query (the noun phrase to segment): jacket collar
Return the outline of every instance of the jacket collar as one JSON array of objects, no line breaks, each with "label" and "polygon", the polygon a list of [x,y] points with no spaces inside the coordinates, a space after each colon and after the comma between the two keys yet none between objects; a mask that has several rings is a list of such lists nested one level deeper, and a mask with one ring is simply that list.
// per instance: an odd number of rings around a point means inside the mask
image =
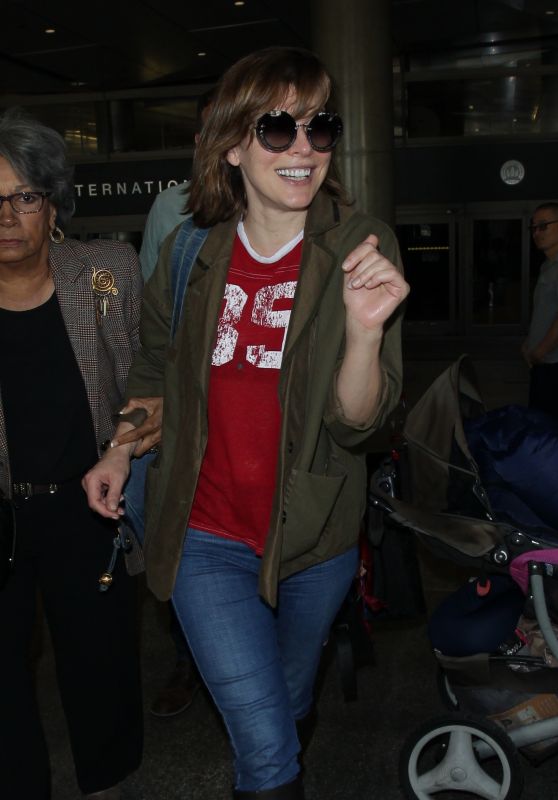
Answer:
[{"label": "jacket collar", "polygon": [[[316,196],[309,210],[306,222],[302,259],[295,301],[285,344],[284,361],[288,358],[301,335],[314,320],[324,293],[331,280],[341,280],[341,273],[338,267],[339,256],[333,243],[336,230],[339,226],[344,212],[332,198],[321,190]],[[341,300],[341,285],[340,281],[339,295]],[[332,234],[331,238],[326,236],[328,232]]]},{"label": "jacket collar", "polygon": [[73,283],[77,281],[82,273],[87,267],[79,252],[84,248],[80,243],[74,240],[66,240],[60,244],[51,244],[49,250],[49,262],[51,266],[55,280],[62,278]]},{"label": "jacket collar", "polygon": [[323,190],[320,190],[314,199],[309,209],[305,227],[305,237],[310,238],[315,238],[338,226],[341,218],[341,209],[335,200]]},{"label": "jacket collar", "polygon": [[[305,240],[314,239],[337,227],[340,223],[343,213],[335,200],[321,189],[314,199],[308,211],[305,227]],[[200,253],[200,259],[206,268],[222,258],[229,259],[241,214],[237,212],[235,216],[225,222],[217,224],[214,228],[211,235],[206,241]]]}]

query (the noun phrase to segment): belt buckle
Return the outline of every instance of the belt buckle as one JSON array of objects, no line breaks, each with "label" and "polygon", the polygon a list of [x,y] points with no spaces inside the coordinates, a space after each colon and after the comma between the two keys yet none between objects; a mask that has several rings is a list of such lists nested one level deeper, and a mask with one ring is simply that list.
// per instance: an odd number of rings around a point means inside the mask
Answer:
[{"label": "belt buckle", "polygon": [[13,493],[24,500],[29,499],[37,493],[39,494],[46,493],[52,495],[58,492],[59,486],[57,483],[49,483],[48,485],[42,486],[42,485],[34,487],[32,483],[28,482],[18,482],[13,484]]},{"label": "belt buckle", "polygon": [[22,482],[14,484],[15,493],[22,497],[22,499],[26,500],[33,496],[33,487],[31,483],[27,482]]}]

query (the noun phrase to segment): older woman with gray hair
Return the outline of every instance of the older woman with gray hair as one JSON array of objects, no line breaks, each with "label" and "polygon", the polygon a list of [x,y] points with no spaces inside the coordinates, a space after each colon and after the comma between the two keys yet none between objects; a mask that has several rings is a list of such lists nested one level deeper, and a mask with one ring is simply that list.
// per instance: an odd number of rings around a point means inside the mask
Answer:
[{"label": "older woman with gray hair", "polygon": [[[64,238],[64,230],[74,210],[73,187],[64,142],[60,134],[12,109],[0,117],[0,461],[0,497],[14,509],[16,534],[14,565],[0,594],[0,628],[3,640],[0,664],[0,771],[3,797],[42,800],[50,796],[49,762],[34,693],[30,649],[38,588],[53,642],[58,680],[80,789],[88,798],[119,798],[119,783],[140,765],[142,746],[142,711],[135,621],[137,588],[119,557],[104,584],[98,582],[111,560],[116,537],[115,523],[90,512],[81,483],[82,476],[98,459],[102,443],[113,435],[113,413],[122,401],[127,374],[138,339],[139,307],[142,284],[137,257],[131,245],[110,241],[81,242]],[[151,443],[148,435],[142,444],[147,449]]]}]

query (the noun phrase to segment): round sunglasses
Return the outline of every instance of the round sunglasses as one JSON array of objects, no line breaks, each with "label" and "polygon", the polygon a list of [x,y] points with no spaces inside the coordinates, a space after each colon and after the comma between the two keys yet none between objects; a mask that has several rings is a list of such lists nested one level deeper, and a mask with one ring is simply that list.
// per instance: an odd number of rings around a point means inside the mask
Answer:
[{"label": "round sunglasses", "polygon": [[343,132],[343,122],[338,114],[325,111],[318,112],[308,123],[299,123],[286,111],[277,110],[266,113],[258,119],[254,128],[258,140],[262,147],[271,152],[283,152],[289,149],[296,140],[298,129],[303,127],[311,147],[318,152],[328,152],[334,149]]}]

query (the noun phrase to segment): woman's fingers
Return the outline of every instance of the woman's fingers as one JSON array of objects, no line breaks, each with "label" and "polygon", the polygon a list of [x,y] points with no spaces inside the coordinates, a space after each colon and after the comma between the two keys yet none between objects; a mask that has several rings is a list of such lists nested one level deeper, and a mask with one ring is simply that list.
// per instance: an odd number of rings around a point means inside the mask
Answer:
[{"label": "woman's fingers", "polygon": [[362,242],[347,256],[342,265],[342,269],[347,272],[351,272],[364,259],[375,253],[379,254],[378,248],[379,240],[377,236],[371,234]]},{"label": "woman's fingers", "polygon": [[394,296],[402,292],[406,292],[406,282],[398,269],[385,257],[381,253],[378,248],[379,241],[375,235],[370,235],[352,251],[342,264],[342,268],[348,276],[346,287],[356,289],[363,287],[372,289],[384,283],[388,289],[391,285]]},{"label": "woman's fingers", "polygon": [[388,262],[385,258],[382,262],[362,268],[358,273],[350,276],[347,281],[348,288],[355,289],[363,287],[370,289],[383,285],[395,295],[405,290],[406,283],[400,272]]},{"label": "woman's fingers", "polygon": [[117,436],[112,441],[111,446],[116,447],[124,444],[128,444],[142,440],[134,452],[137,456],[141,455],[154,446],[160,441],[163,411],[163,397],[150,397],[148,398],[132,398],[123,410],[124,412],[134,409],[143,409],[147,412],[147,416],[143,422],[133,429]]}]

